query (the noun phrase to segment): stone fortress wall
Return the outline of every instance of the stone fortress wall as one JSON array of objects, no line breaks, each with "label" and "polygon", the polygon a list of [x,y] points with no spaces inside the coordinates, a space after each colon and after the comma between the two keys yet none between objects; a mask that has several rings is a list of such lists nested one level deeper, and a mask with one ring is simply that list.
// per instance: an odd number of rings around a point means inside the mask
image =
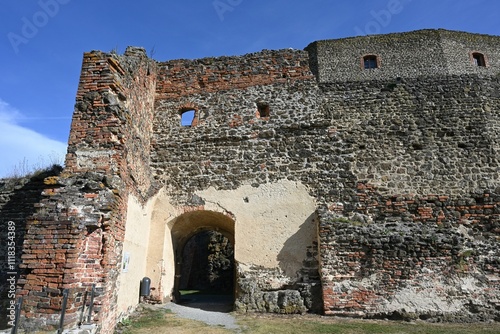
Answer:
[{"label": "stone fortress wall", "polygon": [[[451,75],[495,75],[498,67],[498,36],[471,34],[457,31],[437,30],[420,30],[415,32],[367,36],[363,38],[354,37],[334,40],[315,41],[305,48],[311,56],[311,67],[320,83],[373,80],[394,80],[398,78],[413,78],[426,76]],[[364,55],[375,55],[379,57],[380,67],[372,71],[364,71],[361,60]],[[472,57],[473,52],[482,53],[486,59],[486,66],[475,66]]]},{"label": "stone fortress wall", "polygon": [[[74,293],[68,319],[76,323],[82,305],[78,296],[92,282],[99,286],[95,319],[108,334],[118,319],[136,306],[140,277],[151,276],[156,299],[175,298],[180,269],[179,256],[186,241],[200,230],[215,229],[233,241],[236,270],[235,308],[242,311],[297,313],[308,311],[333,315],[459,321],[498,321],[500,271],[498,241],[500,230],[499,138],[500,128],[500,37],[441,30],[425,30],[407,33],[313,42],[304,50],[264,51],[243,56],[157,62],[150,60],[142,49],[128,48],[123,56],[94,52],[85,54],[64,172],[47,180],[36,212],[26,220],[26,239],[43,240],[23,244],[21,267],[27,268],[18,281],[20,294],[28,300],[23,312],[28,323],[54,323],[64,287]],[[196,112],[191,126],[180,125],[181,114],[189,109]],[[73,236],[57,238],[55,232],[38,239],[50,225]],[[371,56],[378,68],[364,69],[364,58]],[[123,271],[124,253],[131,262]]]}]

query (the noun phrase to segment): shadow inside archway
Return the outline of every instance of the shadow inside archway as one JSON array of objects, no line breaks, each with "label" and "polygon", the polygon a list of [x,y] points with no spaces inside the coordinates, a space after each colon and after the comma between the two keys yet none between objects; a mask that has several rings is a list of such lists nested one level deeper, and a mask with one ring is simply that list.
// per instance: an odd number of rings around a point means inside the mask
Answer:
[{"label": "shadow inside archway", "polygon": [[175,256],[175,278],[173,294],[177,304],[206,311],[229,312],[234,308],[234,288],[235,277],[234,254],[234,220],[227,215],[212,211],[200,210],[185,213],[175,219],[172,223],[171,233]]},{"label": "shadow inside archway", "polygon": [[201,309],[206,311],[221,312],[225,312],[227,313],[233,311],[234,305],[234,298],[232,294],[228,294],[214,293],[209,291],[187,290],[181,290],[180,292],[181,296],[179,301],[177,303],[184,306],[194,308]]},{"label": "shadow inside archway", "polygon": [[184,245],[180,259],[178,270],[179,275],[177,283],[179,293],[177,295],[177,303],[183,306],[200,309],[207,311],[224,312],[229,312],[233,310],[234,300],[234,282],[235,278],[234,253],[234,249],[230,240],[221,233],[213,230],[204,230],[193,235]]}]

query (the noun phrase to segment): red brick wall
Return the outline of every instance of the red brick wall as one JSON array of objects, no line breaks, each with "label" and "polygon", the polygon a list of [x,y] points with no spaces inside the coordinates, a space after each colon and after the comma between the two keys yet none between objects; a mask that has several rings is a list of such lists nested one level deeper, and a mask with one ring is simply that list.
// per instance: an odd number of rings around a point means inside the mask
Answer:
[{"label": "red brick wall", "polygon": [[265,50],[261,52],[237,57],[228,57],[208,58],[193,60],[176,60],[159,63],[157,90],[157,100],[176,98],[206,92],[212,92],[233,89],[242,89],[259,85],[267,85],[275,83],[284,83],[297,80],[309,80],[314,78],[309,68],[308,55],[306,51],[290,50],[269,51]]},{"label": "red brick wall", "polygon": [[[363,317],[392,316],[382,312],[381,303],[392,299],[399,290],[412,287],[419,291],[424,291],[423,281],[436,281],[436,298],[452,301],[454,295],[448,295],[447,289],[452,289],[454,282],[460,279],[480,274],[487,284],[475,288],[474,302],[479,309],[484,308],[482,316],[486,319],[492,316],[499,284],[497,278],[500,273],[498,262],[491,256],[496,250],[495,243],[500,231],[498,207],[500,203],[499,196],[488,192],[473,194],[468,198],[434,194],[425,196],[409,195],[384,196],[377,192],[376,187],[361,181],[357,186],[355,214],[351,219],[338,218],[345,208],[332,206],[323,217],[320,227],[323,295],[325,314]],[[397,317],[414,316],[432,317],[440,314],[425,314],[425,310],[418,310],[419,314],[415,315],[398,313]],[[461,225],[475,235],[474,239],[456,231]],[[447,314],[448,320],[460,321],[460,317]],[[439,293],[439,285],[447,281],[449,285]],[[368,222],[358,217],[370,217],[374,220]],[[376,282],[372,282],[372,275],[376,275]],[[493,308],[485,307],[491,301]]]}]

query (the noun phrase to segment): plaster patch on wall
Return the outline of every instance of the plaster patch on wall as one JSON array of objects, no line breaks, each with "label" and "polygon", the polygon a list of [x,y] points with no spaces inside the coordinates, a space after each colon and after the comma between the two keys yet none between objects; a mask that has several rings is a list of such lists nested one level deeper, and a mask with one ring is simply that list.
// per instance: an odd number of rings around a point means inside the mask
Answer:
[{"label": "plaster patch on wall", "polygon": [[[372,301],[374,308],[370,311],[376,314],[389,314],[403,311],[409,313],[421,314],[424,313],[446,313],[450,314],[463,312],[465,304],[469,303],[468,299],[460,300],[451,297],[458,295],[473,295],[478,292],[482,292],[481,284],[477,279],[469,277],[457,278],[452,282],[443,282],[440,278],[432,279],[424,279],[421,277],[407,281],[407,287],[401,289],[395,292],[391,298],[387,299],[380,297],[376,298]],[[345,280],[334,284],[333,291],[336,294],[354,294],[361,290],[375,292],[379,290],[380,279],[379,275],[375,274],[358,281],[354,280]],[[485,306],[488,301],[484,300]]]},{"label": "plaster patch on wall", "polygon": [[456,299],[452,299],[445,297],[449,294],[454,295],[451,290],[455,290],[452,286],[446,285],[441,282],[429,281],[418,287],[410,287],[402,289],[395,294],[392,300],[380,304],[379,311],[383,313],[390,313],[394,311],[399,311],[403,309],[407,312],[414,313],[437,312],[449,313],[462,312],[463,310],[463,303]]},{"label": "plaster patch on wall", "polygon": [[117,152],[113,150],[93,150],[91,151],[81,150],[76,151],[77,163],[78,168],[93,169],[99,168],[105,166],[109,166],[111,159]]},{"label": "plaster patch on wall", "polygon": [[156,288],[156,292],[161,299],[169,301],[174,287],[174,279],[175,269],[174,252],[171,233],[172,224],[168,224],[175,215],[175,208],[170,204],[171,200],[165,189],[161,189],[152,201],[154,204],[151,217],[151,226],[148,250],[147,267],[147,272],[152,281],[152,286]]},{"label": "plaster patch on wall", "polygon": [[314,200],[309,194],[307,189],[302,183],[282,180],[275,183],[269,183],[256,187],[245,185],[235,190],[217,190],[213,187],[196,193],[206,201],[205,209],[218,211],[222,208],[234,215],[236,223],[235,236],[235,260],[240,263],[244,263],[250,266],[262,266],[268,268],[280,268],[288,277],[295,278],[306,255],[306,248],[312,245],[317,239],[317,229],[315,223],[315,215],[316,205]]},{"label": "plaster patch on wall", "polygon": [[[119,277],[119,291],[117,303],[119,313],[126,313],[137,304],[138,298],[140,281],[147,273],[146,268],[148,249],[148,242],[150,233],[149,224],[151,217],[151,200],[144,207],[140,204],[139,200],[132,195],[129,195],[125,237],[123,245],[122,262],[122,271]],[[125,267],[127,259],[134,259],[130,264]]]}]

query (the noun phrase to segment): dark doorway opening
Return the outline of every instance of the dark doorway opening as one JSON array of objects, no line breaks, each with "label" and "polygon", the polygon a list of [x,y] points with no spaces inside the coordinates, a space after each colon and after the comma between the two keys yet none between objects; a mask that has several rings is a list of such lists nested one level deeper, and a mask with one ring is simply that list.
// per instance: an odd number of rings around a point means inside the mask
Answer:
[{"label": "dark doorway opening", "polygon": [[212,311],[229,312],[233,310],[234,296],[235,267],[234,264],[234,249],[230,240],[221,233],[211,230],[206,230],[196,234],[189,239],[184,246],[182,252],[182,265],[180,269],[179,290],[180,298],[178,302],[183,305]]}]

